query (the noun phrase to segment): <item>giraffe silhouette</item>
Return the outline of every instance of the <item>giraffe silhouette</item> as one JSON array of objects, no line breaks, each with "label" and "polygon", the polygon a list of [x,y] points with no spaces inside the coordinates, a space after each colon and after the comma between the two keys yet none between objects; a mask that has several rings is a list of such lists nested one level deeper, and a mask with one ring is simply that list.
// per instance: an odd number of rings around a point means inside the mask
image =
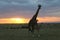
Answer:
[{"label": "giraffe silhouette", "polygon": [[38,21],[37,18],[40,8],[41,10],[41,5],[38,5],[38,8],[35,14],[31,19],[29,22],[28,27],[28,31],[34,32],[34,27],[37,26],[38,26],[37,21]]}]

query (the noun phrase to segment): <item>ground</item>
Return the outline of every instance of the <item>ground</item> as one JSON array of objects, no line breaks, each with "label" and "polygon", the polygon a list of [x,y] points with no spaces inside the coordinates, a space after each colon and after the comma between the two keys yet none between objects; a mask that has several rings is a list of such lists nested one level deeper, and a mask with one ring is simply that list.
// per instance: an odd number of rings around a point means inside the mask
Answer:
[{"label": "ground", "polygon": [[60,28],[56,29],[58,28],[51,29],[53,28],[47,28],[43,29],[40,29],[40,33],[39,31],[40,37],[37,37],[37,32],[35,30],[35,35],[36,33],[35,37],[32,37],[32,34],[28,33],[28,30],[26,29],[1,29],[0,32],[0,40],[60,40]]}]

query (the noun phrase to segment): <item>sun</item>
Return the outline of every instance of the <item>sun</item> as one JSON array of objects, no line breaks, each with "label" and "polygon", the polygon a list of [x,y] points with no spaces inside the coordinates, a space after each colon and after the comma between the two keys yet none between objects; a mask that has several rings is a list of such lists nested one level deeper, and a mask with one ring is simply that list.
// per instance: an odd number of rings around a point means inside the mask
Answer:
[{"label": "sun", "polygon": [[14,23],[25,23],[24,19],[25,20],[26,19],[22,18],[11,18],[11,21]]}]

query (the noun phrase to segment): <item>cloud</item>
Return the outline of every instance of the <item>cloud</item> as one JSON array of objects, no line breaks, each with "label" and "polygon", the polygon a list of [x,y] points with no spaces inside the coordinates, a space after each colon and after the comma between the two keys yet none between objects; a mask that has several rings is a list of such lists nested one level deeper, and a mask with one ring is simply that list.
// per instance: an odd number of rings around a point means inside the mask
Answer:
[{"label": "cloud", "polygon": [[[56,17],[60,17],[60,0],[0,0],[0,17],[5,17],[5,16],[7,17],[6,15],[9,15],[9,17],[13,14],[14,16],[16,16],[15,14],[19,14],[19,15],[17,15],[18,16],[21,15],[22,13],[25,14],[27,12],[27,14],[23,16],[27,17],[26,15],[28,14],[31,17],[32,13],[34,14],[36,12],[37,6],[38,4],[41,4],[42,5],[42,9],[40,10],[39,17],[45,17],[45,16],[56,16]],[[11,15],[8,14],[11,14]],[[21,13],[21,12],[23,12]],[[15,12],[16,12],[16,13]],[[19,13],[18,12],[19,12]],[[14,14],[15,13],[15,14]],[[19,13],[20,13],[20,14]],[[2,16],[1,16],[2,15]]]},{"label": "cloud", "polygon": [[35,5],[38,4],[38,0],[29,0],[29,2],[31,5]]},{"label": "cloud", "polygon": [[44,6],[49,6],[53,5],[58,4],[60,0],[39,0],[38,3],[42,4]]},{"label": "cloud", "polygon": [[14,4],[15,6],[15,4],[19,5],[17,4],[21,5],[25,4],[26,5],[32,5],[36,4],[34,5],[38,4],[36,5],[40,4],[48,6],[55,4],[58,4],[60,0],[0,0],[0,3],[4,4],[2,3],[9,4]]}]

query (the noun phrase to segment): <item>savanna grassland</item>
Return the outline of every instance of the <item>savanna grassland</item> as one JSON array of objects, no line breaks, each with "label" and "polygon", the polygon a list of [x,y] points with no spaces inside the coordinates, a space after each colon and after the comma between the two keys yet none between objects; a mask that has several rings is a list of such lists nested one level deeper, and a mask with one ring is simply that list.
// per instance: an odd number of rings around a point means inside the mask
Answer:
[{"label": "savanna grassland", "polygon": [[31,33],[28,33],[28,29],[21,29],[21,26],[27,26],[27,24],[0,24],[0,40],[60,40],[60,23],[40,23],[42,24],[38,24],[40,28],[40,32],[39,30],[40,37],[37,36],[37,32],[35,30],[35,38],[34,36],[33,38]]}]

